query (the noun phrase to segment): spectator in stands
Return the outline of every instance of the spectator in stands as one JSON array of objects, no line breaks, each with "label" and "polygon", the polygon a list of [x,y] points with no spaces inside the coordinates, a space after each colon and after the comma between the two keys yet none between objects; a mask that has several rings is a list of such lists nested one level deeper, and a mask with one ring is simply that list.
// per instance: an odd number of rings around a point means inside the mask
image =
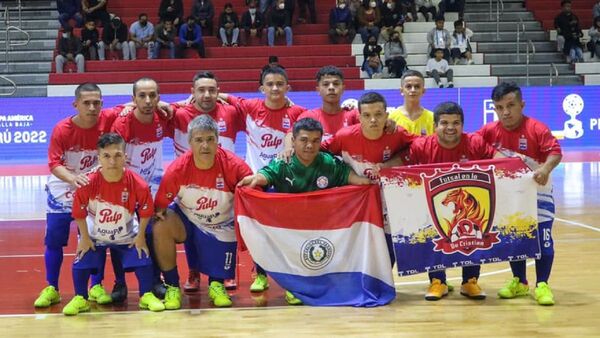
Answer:
[{"label": "spectator in stands", "polygon": [[268,63],[264,66],[262,67],[259,82],[262,87],[262,82],[263,74],[267,69],[271,68],[278,67],[282,69],[285,69],[285,67],[279,63],[279,60],[277,56],[273,55],[270,55],[268,59]]},{"label": "spectator in stands", "polygon": [[[418,20],[415,0],[398,0],[398,4],[400,8],[402,14],[406,19],[408,21],[416,21]],[[389,9],[389,5],[387,5],[388,7]]]},{"label": "spectator in stands", "polygon": [[160,52],[161,48],[169,48],[169,55],[172,60],[176,57],[176,48],[175,44],[176,30],[172,21],[167,19],[157,25],[155,29],[154,42],[154,47],[151,59],[156,59],[160,58]]},{"label": "spectator in stands", "polygon": [[236,47],[238,46],[239,28],[240,25],[237,13],[233,12],[233,5],[230,3],[226,3],[224,7],[224,11],[220,14],[219,21],[219,33],[223,46],[231,46]]},{"label": "spectator in stands", "polygon": [[198,53],[201,58],[205,58],[206,56],[201,27],[194,21],[196,20],[194,16],[189,16],[184,24],[180,27],[179,32],[178,58],[183,58],[185,49],[190,48],[196,49]]},{"label": "spectator in stands", "polygon": [[293,34],[291,26],[291,14],[286,5],[285,0],[276,0],[276,7],[272,9],[268,21],[267,37],[269,46],[274,46],[275,37],[280,36],[285,34],[286,40],[286,45],[291,46],[292,44]]},{"label": "spectator in stands", "polygon": [[82,3],[82,13],[86,19],[92,19],[95,21],[100,20],[104,28],[110,25],[110,16],[106,9],[107,0],[82,0],[81,5]]},{"label": "spectator in stands", "polygon": [[97,60],[98,56],[99,33],[96,28],[94,20],[88,20],[85,24],[84,28],[81,32],[81,40],[83,51],[84,57],[88,60]]},{"label": "spectator in stands", "polygon": [[377,43],[377,37],[374,35],[372,35],[367,38],[367,42],[363,48],[363,52],[364,60],[361,69],[366,72],[370,78],[380,78],[383,69],[383,65],[381,60],[380,55],[382,51],[382,47]]},{"label": "spectator in stands", "polygon": [[441,77],[447,77],[448,84],[447,88],[453,88],[453,70],[449,66],[448,62],[443,58],[444,54],[444,49],[439,48],[434,51],[435,57],[428,60],[426,67],[426,74],[434,79],[439,88],[443,88],[444,87],[441,81]]},{"label": "spectator in stands", "polygon": [[338,37],[343,39],[347,39],[348,43],[352,43],[356,34],[354,27],[354,21],[350,9],[347,7],[346,0],[338,0],[335,7],[330,10],[329,21],[329,36],[331,44],[337,44]]},{"label": "spectator in stands", "polygon": [[249,9],[243,13],[241,20],[241,25],[243,34],[245,37],[245,43],[248,44],[249,38],[252,37],[257,37],[260,39],[262,36],[263,29],[265,28],[265,20],[264,16],[257,8],[257,0],[248,0],[247,4]]},{"label": "spectator in stands", "polygon": [[424,17],[426,22],[428,22],[429,18],[428,13],[432,14],[431,15],[431,20],[433,20],[438,16],[437,12],[437,1],[435,4],[433,0],[416,0],[415,2],[418,12],[422,13]]},{"label": "spectator in stands", "polygon": [[99,44],[98,53],[100,60],[105,60],[105,51],[107,46],[110,52],[117,50],[122,50],[123,59],[126,60],[130,59],[130,55],[129,46],[127,42],[128,38],[128,30],[126,25],[121,21],[119,17],[114,17],[109,25],[104,27],[102,36],[102,40]]},{"label": "spectator in stands", "polygon": [[472,50],[470,44],[470,39],[474,33],[470,29],[466,27],[465,21],[460,19],[454,22],[454,31],[452,35],[451,50],[451,56],[453,60],[454,65],[458,64],[463,58],[469,65],[474,63],[472,59]]},{"label": "spectator in stands", "polygon": [[69,22],[72,18],[76,23],[76,27],[81,27],[83,23],[83,18],[81,14],[81,0],[57,0],[57,10],[59,14],[59,22],[63,28],[70,26]]},{"label": "spectator in stands", "polygon": [[266,15],[268,11],[272,6],[273,4],[273,0],[260,0],[259,4],[258,9],[263,15]]},{"label": "spectator in stands", "polygon": [[571,10],[571,0],[563,0],[561,3],[562,10],[560,14],[555,17],[554,24],[559,36],[562,37],[562,41],[557,38],[557,43],[559,47],[562,42],[564,47],[562,49],[563,53],[571,63],[579,62],[583,62],[583,53],[582,46],[580,39],[583,35],[580,26],[580,22],[578,18]]},{"label": "spectator in stands", "polygon": [[195,0],[192,9],[191,15],[195,17],[197,26],[198,25],[201,27],[203,34],[207,36],[212,35],[213,29],[212,30],[213,23],[214,13],[214,7],[211,0]]},{"label": "spectator in stands", "polygon": [[442,49],[445,61],[449,61],[450,54],[451,38],[449,31],[444,28],[445,21],[443,17],[437,17],[435,23],[436,27],[431,30],[427,35],[427,40],[429,44],[429,49],[430,51],[429,56],[433,59],[435,56],[435,51],[438,49]]},{"label": "spectator in stands", "polygon": [[306,11],[307,7],[310,14],[311,20],[309,21],[313,24],[317,24],[316,10],[316,6],[315,4],[316,0],[298,0],[298,4],[300,12],[299,13],[298,22],[301,23],[305,23],[307,18]]},{"label": "spectator in stands", "polygon": [[446,12],[458,12],[459,19],[463,19],[464,18],[464,14],[465,0],[443,0],[438,4],[439,10],[439,16],[444,16]]},{"label": "spectator in stands", "polygon": [[79,39],[73,35],[73,31],[72,27],[68,26],[64,30],[61,38],[58,45],[58,54],[55,59],[56,65],[56,73],[63,73],[64,65],[67,61],[75,62],[77,66],[77,73],[84,73],[84,65],[85,61],[82,52],[82,45]]},{"label": "spectator in stands", "polygon": [[390,77],[401,78],[405,70],[407,70],[407,63],[405,58],[407,57],[407,52],[406,47],[399,32],[393,31],[389,41],[384,44],[384,51],[385,65],[388,69]]},{"label": "spectator in stands", "polygon": [[588,49],[591,53],[591,59],[595,56],[600,58],[600,16],[596,16],[593,21],[593,26],[589,29],[588,33],[590,40],[588,43]]},{"label": "spectator in stands", "polygon": [[175,27],[179,27],[182,23],[183,19],[183,4],[182,0],[161,0],[159,7],[159,18],[162,24],[166,21],[170,21]]},{"label": "spectator in stands", "polygon": [[381,35],[384,41],[389,41],[390,37],[393,32],[397,32],[401,34],[403,31],[403,27],[405,20],[405,16],[402,12],[401,8],[396,2],[396,0],[385,0],[384,6],[382,7],[381,12],[382,17],[381,24]]},{"label": "spectator in stands", "polygon": [[381,21],[381,16],[377,1],[373,0],[367,0],[358,10],[357,15],[358,25],[358,32],[361,36],[362,42],[366,44],[370,36],[375,36],[376,39],[378,39],[380,32],[379,26]]},{"label": "spectator in stands", "polygon": [[154,47],[154,25],[148,21],[148,15],[145,13],[141,13],[138,17],[138,21],[134,22],[130,27],[129,31],[130,35],[129,47],[131,55],[131,59],[134,60],[136,59],[136,48],[147,48],[147,55],[148,59],[151,59],[152,54]]},{"label": "spectator in stands", "polygon": [[596,4],[594,4],[592,12],[593,16],[594,19],[598,17],[600,17],[600,0],[598,0]]}]

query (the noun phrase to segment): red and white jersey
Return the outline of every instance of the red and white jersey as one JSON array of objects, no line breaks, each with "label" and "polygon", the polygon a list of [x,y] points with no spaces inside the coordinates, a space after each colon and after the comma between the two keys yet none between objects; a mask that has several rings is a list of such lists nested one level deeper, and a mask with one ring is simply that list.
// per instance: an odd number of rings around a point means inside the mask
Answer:
[{"label": "red and white jersey", "polygon": [[[90,128],[85,129],[78,126],[72,121],[73,116],[64,119],[58,122],[54,128],[51,136],[48,151],[48,163],[50,171],[59,166],[63,166],[72,173],[76,175],[88,172],[96,166],[98,157],[97,146],[97,141],[102,134],[109,132],[112,124],[121,109],[116,108],[102,110],[99,115],[97,124]],[[73,200],[73,193],[75,188],[68,183],[51,174],[46,185],[46,190],[48,194],[47,212],[52,213],[70,213]]]},{"label": "red and white jersey", "polygon": [[230,94],[228,101],[237,107],[244,117],[247,136],[247,142],[246,161],[254,172],[256,172],[265,166],[281,152],[284,150],[284,142],[286,134],[290,131],[298,116],[306,109],[299,106],[286,107],[276,110],[272,110],[267,107],[262,99],[245,99],[233,97]]},{"label": "red and white jersey", "polygon": [[[219,143],[221,147],[232,152],[236,151],[234,145],[237,133],[245,130],[244,119],[238,112],[235,106],[231,105],[227,105],[217,102],[216,106],[212,111],[207,113],[210,116],[217,122],[219,133]],[[181,107],[174,107],[175,111],[172,121],[174,129],[174,144],[176,156],[179,157],[189,149],[188,134],[188,124],[196,117],[205,113],[200,111],[193,104],[189,104]]]},{"label": "red and white jersey", "polygon": [[168,168],[160,185],[156,198],[156,208],[166,209],[170,203],[174,201],[192,223],[196,225],[200,230],[213,235],[221,241],[228,242],[235,241],[233,204],[236,185],[243,178],[253,173],[244,161],[231,152],[218,147],[213,167],[205,170],[198,169],[195,165],[192,153],[188,151],[174,161]]},{"label": "red and white jersey", "polygon": [[139,223],[136,216],[136,210],[139,218],[148,218],[154,215],[152,200],[148,184],[139,176],[129,169],[125,169],[121,180],[117,182],[107,182],[99,170],[89,174],[90,183],[75,192],[72,215],[76,219],[86,219],[89,234],[91,239],[98,244],[131,244],[139,231]]},{"label": "red and white jersey", "polygon": [[495,153],[495,149],[485,142],[482,137],[476,134],[472,134],[462,133],[460,143],[452,149],[448,149],[441,146],[438,141],[438,135],[434,135],[419,137],[414,140],[410,146],[407,156],[403,159],[406,164],[423,164],[453,162],[462,162],[493,158]]},{"label": "red and white jersey", "polygon": [[363,135],[360,124],[358,124],[341,129],[333,137],[322,143],[321,147],[326,150],[336,155],[341,155],[344,161],[351,166],[358,175],[368,177],[373,165],[378,163],[382,163],[390,159],[397,153],[409,147],[415,136],[409,133],[398,125],[396,132],[391,134],[385,133],[377,140],[369,140]]},{"label": "red and white jersey", "polygon": [[323,141],[327,140],[330,138],[343,128],[360,123],[358,110],[355,109],[351,110],[344,110],[335,114],[330,114],[323,111],[321,107],[316,109],[305,111],[296,119],[298,120],[305,118],[312,118],[320,122],[323,127],[324,132],[323,135]]},{"label": "red and white jersey", "polygon": [[151,187],[152,192],[156,193],[159,184],[163,174],[163,169],[162,165],[163,157],[163,138],[168,137],[173,137],[172,127],[168,121],[160,117],[158,113],[155,113],[152,123],[146,124],[141,122],[136,118],[134,112],[117,117],[110,131],[120,134],[124,139],[126,143],[126,151],[128,159],[127,163],[129,168],[142,177]]}]

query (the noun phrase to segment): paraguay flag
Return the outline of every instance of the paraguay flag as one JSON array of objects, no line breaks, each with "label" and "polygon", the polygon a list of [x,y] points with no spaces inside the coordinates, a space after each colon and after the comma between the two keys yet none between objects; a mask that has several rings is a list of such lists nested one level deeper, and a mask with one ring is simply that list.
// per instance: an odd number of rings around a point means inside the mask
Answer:
[{"label": "paraguay flag", "polygon": [[291,292],[306,304],[316,306],[363,306],[370,307],[389,304],[395,297],[391,265],[384,235],[380,192],[377,186],[350,186],[298,194],[269,193],[243,188],[236,191],[236,218],[242,239],[253,258],[283,288]]}]

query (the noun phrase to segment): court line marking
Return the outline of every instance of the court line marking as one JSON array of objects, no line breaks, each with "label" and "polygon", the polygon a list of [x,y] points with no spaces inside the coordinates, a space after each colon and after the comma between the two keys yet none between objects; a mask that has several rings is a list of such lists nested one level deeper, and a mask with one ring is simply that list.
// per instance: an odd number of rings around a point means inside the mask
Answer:
[{"label": "court line marking", "polygon": [[557,220],[564,223],[573,225],[588,229],[593,231],[600,232],[600,228],[599,228],[586,224],[565,219],[555,217],[555,220]]}]

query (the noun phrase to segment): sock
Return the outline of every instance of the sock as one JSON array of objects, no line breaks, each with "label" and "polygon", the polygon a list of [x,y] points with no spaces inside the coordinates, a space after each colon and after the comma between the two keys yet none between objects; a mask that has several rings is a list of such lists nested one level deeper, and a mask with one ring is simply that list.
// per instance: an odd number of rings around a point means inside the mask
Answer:
[{"label": "sock", "polygon": [[91,275],[91,286],[97,285],[98,284],[102,284],[104,278],[104,274],[106,261],[106,248],[104,247],[97,247],[96,250],[101,256],[99,261],[100,265],[98,267],[97,273]]},{"label": "sock", "polygon": [[153,269],[152,265],[146,265],[148,266],[143,266],[135,268],[135,273],[139,283],[139,293],[142,297],[146,292],[150,292],[153,287]]},{"label": "sock", "polygon": [[194,236],[192,236],[188,234],[185,241],[184,240],[184,245],[185,253],[189,270],[192,271],[196,271],[196,267],[198,266],[198,256],[195,244],[194,243]]},{"label": "sock", "polygon": [[510,262],[511,269],[514,277],[518,277],[521,283],[525,284],[529,284],[528,283],[526,276],[526,263],[525,259],[520,261],[516,261]]},{"label": "sock", "polygon": [[442,282],[440,283],[446,284],[446,275],[445,270],[439,270],[441,271],[437,271],[429,272],[429,276],[430,282],[435,278],[440,280]]},{"label": "sock", "polygon": [[111,262],[113,266],[113,270],[115,275],[115,283],[121,284],[122,285],[126,285],[125,274],[125,273],[122,262],[122,258],[121,254],[119,254],[117,250],[115,250],[111,249]]},{"label": "sock", "polygon": [[475,265],[473,266],[467,266],[462,268],[462,284],[464,284],[468,282],[468,280],[474,277],[479,278],[481,266],[479,265]]},{"label": "sock", "polygon": [[259,265],[255,262],[255,270],[257,274],[260,274],[267,275],[266,271]]},{"label": "sock", "polygon": [[163,271],[163,275],[165,280],[165,283],[170,286],[177,287],[179,287],[179,276],[177,268],[177,266],[176,266],[172,269],[167,271]]},{"label": "sock", "polygon": [[210,277],[209,275],[208,282],[209,287],[210,285],[213,281],[214,281],[218,282],[222,284],[224,283],[224,279],[222,278],[218,278]]},{"label": "sock", "polygon": [[45,251],[44,256],[46,271],[46,279],[49,285],[54,286],[58,291],[58,282],[59,278],[60,270],[63,260],[63,247],[54,248],[50,247],[46,247]]},{"label": "sock", "polygon": [[83,298],[88,299],[88,291],[87,286],[89,278],[91,274],[91,269],[72,269],[72,273],[75,292],[75,295],[79,295],[85,297]]},{"label": "sock", "polygon": [[536,273],[537,283],[544,282],[548,282],[552,267],[553,263],[554,255],[546,255],[542,254],[541,258],[535,261],[536,269]]}]

